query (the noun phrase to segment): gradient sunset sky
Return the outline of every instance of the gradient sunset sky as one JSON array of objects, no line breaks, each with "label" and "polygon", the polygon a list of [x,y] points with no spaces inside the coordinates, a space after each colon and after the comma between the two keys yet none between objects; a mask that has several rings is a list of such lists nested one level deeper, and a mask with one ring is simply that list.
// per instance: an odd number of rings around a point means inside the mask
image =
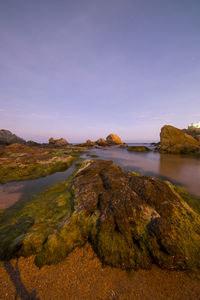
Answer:
[{"label": "gradient sunset sky", "polygon": [[160,129],[164,124],[170,124],[183,129],[190,123],[200,121],[200,0],[53,0],[6,0],[0,2],[0,129],[7,129],[24,138],[39,141],[47,141],[50,136],[66,138],[70,142],[77,142],[105,137],[110,133],[116,133],[125,141],[158,141]]}]

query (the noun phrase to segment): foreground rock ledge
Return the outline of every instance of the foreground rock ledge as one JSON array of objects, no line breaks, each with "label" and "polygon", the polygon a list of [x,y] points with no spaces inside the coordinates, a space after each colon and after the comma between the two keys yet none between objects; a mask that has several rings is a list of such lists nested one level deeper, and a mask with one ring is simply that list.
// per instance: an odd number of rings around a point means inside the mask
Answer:
[{"label": "foreground rock ledge", "polygon": [[[156,264],[163,268],[172,269],[191,269],[200,267],[200,215],[190,207],[174,190],[173,185],[152,177],[135,176],[131,173],[126,173],[110,161],[95,160],[84,162],[69,183],[55,186],[43,194],[32,203],[23,204],[17,213],[8,212],[1,222],[0,254],[2,259],[9,259],[8,254],[28,256],[36,253],[35,263],[39,266],[56,263],[63,259],[76,247],[82,247],[88,240],[100,259],[105,264],[125,269],[151,268],[152,264]],[[26,225],[26,233],[18,226],[18,236],[13,233],[9,241],[8,231],[8,222],[11,227],[15,225],[13,219],[18,224],[23,221]],[[49,215],[45,218],[45,206]],[[33,210],[36,210],[35,217]],[[16,217],[21,219],[16,221]]]}]

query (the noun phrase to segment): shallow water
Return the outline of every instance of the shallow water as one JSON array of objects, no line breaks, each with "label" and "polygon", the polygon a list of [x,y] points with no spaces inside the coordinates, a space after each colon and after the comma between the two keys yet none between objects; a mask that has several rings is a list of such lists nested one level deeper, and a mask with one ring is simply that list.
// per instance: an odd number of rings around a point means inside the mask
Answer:
[{"label": "shallow water", "polygon": [[[113,160],[118,165],[122,167],[127,171],[135,171],[143,175],[150,175],[169,180],[170,181],[176,184],[184,186],[186,190],[190,193],[200,197],[200,158],[190,157],[178,155],[166,154],[162,154],[155,152],[148,152],[144,153],[130,152],[125,149],[117,147],[109,147],[111,148],[99,149],[91,149],[88,154],[98,155],[97,159]],[[62,172],[58,172],[48,176],[32,180],[17,182],[13,182],[5,184],[0,184],[0,209],[4,209],[14,205],[17,203],[27,201],[31,199],[36,195],[44,191],[52,186],[65,180],[75,171],[75,165],[72,165],[70,168]],[[81,159],[91,159],[87,154],[83,154]]]},{"label": "shallow water", "polygon": [[157,152],[144,152],[146,153],[138,152],[130,152],[125,149],[117,147],[113,147],[105,149],[91,149],[89,153],[97,155],[101,159],[112,160],[118,165],[123,168],[127,171],[134,171],[139,173],[142,175],[149,175],[161,178],[182,186],[190,193],[199,197],[200,197],[200,158],[188,156],[168,154],[161,154]]},{"label": "shallow water", "polygon": [[4,209],[11,206],[16,203],[23,202],[27,201],[31,199],[36,195],[44,191],[52,186],[65,180],[75,171],[75,166],[73,165],[65,171],[61,172],[57,172],[51,175],[31,180],[16,182],[12,182],[5,184],[0,184],[0,209]]}]

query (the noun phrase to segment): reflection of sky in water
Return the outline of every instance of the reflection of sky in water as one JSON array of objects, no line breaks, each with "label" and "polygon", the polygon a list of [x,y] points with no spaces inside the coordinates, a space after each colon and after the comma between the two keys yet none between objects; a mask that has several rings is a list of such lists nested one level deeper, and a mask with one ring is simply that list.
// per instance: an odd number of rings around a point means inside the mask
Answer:
[{"label": "reflection of sky in water", "polygon": [[16,186],[9,186],[1,185],[0,188],[0,209],[4,209],[9,206],[13,205],[15,202],[19,201],[22,194],[21,190],[23,189],[23,184],[20,184]]},{"label": "reflection of sky in water", "polygon": [[12,205],[16,202],[23,202],[27,201],[31,199],[36,195],[44,191],[49,188],[53,185],[63,181],[65,180],[74,172],[75,168],[76,167],[72,166],[69,169],[63,172],[58,172],[54,174],[44,177],[37,179],[25,181],[17,182],[12,182],[5,184],[4,185],[0,184],[0,209],[3,209]]},{"label": "reflection of sky in water", "polygon": [[128,171],[134,171],[138,172],[143,175],[150,175],[170,180],[175,183],[184,186],[188,192],[200,196],[200,158],[191,157],[169,154],[162,154],[155,152],[140,153],[134,152],[130,152],[125,149],[115,147],[104,149],[92,149],[90,152],[99,156],[98,158],[112,160],[118,165],[122,167]]},{"label": "reflection of sky in water", "polygon": [[[169,154],[161,154],[153,152],[142,153],[130,152],[125,149],[114,147],[104,149],[93,149],[89,151],[89,153],[98,155],[98,158],[109,160],[113,160],[116,164],[122,167],[127,171],[136,171],[143,175],[150,175],[159,177],[170,180],[175,183],[183,186],[191,193],[200,196],[200,158],[189,157]],[[33,180],[9,183],[4,185],[0,185],[0,209],[11,206],[16,202],[23,202],[33,198],[33,196],[38,194],[44,191],[53,185],[67,179],[72,174],[76,167],[72,166],[67,170],[63,172],[58,172],[49,176]],[[82,158],[85,159],[89,159],[91,158],[83,153]]]},{"label": "reflection of sky in water", "polygon": [[112,160],[117,164],[124,168],[128,171],[139,171],[140,169],[141,174],[145,174],[145,172],[149,172],[158,173],[159,167],[159,160],[160,154],[151,152],[143,153],[130,152],[125,149],[120,149],[116,147],[112,147],[114,148],[109,148],[105,150],[101,149],[97,149],[91,150],[91,152],[97,154],[100,158],[108,160]]}]

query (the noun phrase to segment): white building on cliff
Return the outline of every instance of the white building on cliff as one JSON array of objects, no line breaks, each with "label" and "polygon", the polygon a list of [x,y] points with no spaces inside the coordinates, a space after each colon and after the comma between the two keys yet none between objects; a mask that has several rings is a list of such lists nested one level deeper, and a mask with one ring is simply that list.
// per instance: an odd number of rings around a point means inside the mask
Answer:
[{"label": "white building on cliff", "polygon": [[200,122],[196,123],[192,123],[188,126],[188,130],[190,128],[200,128]]}]

